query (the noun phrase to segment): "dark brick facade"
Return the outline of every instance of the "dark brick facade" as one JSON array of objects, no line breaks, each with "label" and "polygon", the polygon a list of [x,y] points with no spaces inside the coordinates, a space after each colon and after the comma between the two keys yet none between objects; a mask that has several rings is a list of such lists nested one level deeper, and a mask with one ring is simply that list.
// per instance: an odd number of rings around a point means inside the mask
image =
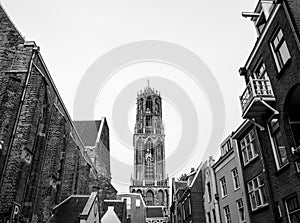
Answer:
[{"label": "dark brick facade", "polygon": [[[250,214],[254,222],[296,222],[288,216],[286,200],[290,195],[295,195],[299,202],[300,199],[300,174],[296,167],[295,156],[292,150],[299,146],[293,133],[291,125],[289,121],[290,118],[288,113],[293,109],[299,109],[299,94],[297,99],[292,98],[298,102],[293,107],[288,105],[292,91],[300,85],[300,77],[299,73],[300,67],[300,46],[299,42],[300,18],[300,2],[296,0],[283,0],[281,1],[276,1],[270,15],[267,19],[266,24],[256,43],[254,48],[244,68],[247,72],[242,72],[247,83],[257,67],[258,63],[262,60],[265,65],[266,69],[274,93],[275,101],[268,103],[275,111],[269,108],[263,113],[254,118],[256,123],[262,126],[265,129],[261,131],[256,130],[260,144],[260,148],[262,161],[261,162],[263,166],[259,167],[252,167],[256,170],[251,170],[250,172],[260,169],[264,171],[267,180],[269,199],[269,208],[273,216],[267,217],[263,214],[254,221],[254,213]],[[276,58],[271,45],[274,35],[278,29],[281,29],[291,58],[284,64],[280,70],[276,67]],[[279,167],[276,155],[276,146],[271,136],[269,121],[271,117],[278,118],[279,127],[282,137],[283,144],[287,158],[287,163]],[[244,177],[246,180],[249,174],[245,169]],[[293,118],[300,119],[299,111]]]},{"label": "dark brick facade", "polygon": [[[26,42],[9,19],[0,5],[0,128],[0,175],[0,222],[5,222],[12,217],[22,222],[47,222],[51,216],[52,208],[72,194],[89,194],[93,185],[99,186],[97,171],[85,151],[84,146],[62,101],[48,71],[37,46],[34,42]],[[13,212],[19,212],[14,217]]]}]

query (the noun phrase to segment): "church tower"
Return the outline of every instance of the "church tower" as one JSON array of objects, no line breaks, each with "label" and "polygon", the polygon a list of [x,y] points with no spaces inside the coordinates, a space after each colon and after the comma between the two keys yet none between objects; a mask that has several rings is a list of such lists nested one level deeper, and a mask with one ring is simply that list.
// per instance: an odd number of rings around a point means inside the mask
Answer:
[{"label": "church tower", "polygon": [[147,206],[163,206],[168,207],[169,203],[169,194],[168,177],[166,176],[165,163],[165,140],[164,129],[162,121],[162,101],[159,92],[151,88],[150,89],[149,80],[146,87],[137,94],[137,104],[136,121],[133,138],[134,154],[134,172],[133,177],[131,180],[130,192],[135,193],[141,193]]}]

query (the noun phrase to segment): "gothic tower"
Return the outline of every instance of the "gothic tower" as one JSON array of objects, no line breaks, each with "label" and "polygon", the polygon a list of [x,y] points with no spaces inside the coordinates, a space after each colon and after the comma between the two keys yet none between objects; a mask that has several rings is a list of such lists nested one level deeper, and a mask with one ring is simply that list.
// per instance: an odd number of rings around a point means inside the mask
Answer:
[{"label": "gothic tower", "polygon": [[164,206],[168,207],[169,194],[168,177],[166,176],[165,165],[165,146],[164,139],[165,141],[164,129],[162,121],[162,101],[159,93],[150,87],[148,82],[147,87],[140,91],[137,96],[137,106],[136,121],[133,138],[134,154],[134,172],[133,177],[131,180],[130,192],[137,193],[141,193],[147,206]]}]

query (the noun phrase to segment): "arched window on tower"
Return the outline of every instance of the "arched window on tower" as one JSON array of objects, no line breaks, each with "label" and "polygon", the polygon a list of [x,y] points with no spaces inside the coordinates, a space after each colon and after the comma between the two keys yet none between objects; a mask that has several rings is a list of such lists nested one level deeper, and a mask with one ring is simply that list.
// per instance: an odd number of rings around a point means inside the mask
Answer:
[{"label": "arched window on tower", "polygon": [[148,110],[151,114],[152,111],[152,107],[153,105],[152,98],[150,97],[148,97],[146,103],[146,113]]},{"label": "arched window on tower", "polygon": [[154,185],[154,163],[153,163],[155,158],[154,155],[154,151],[153,144],[151,139],[150,137],[146,143],[145,158],[145,177],[146,185],[151,186],[153,183]]},{"label": "arched window on tower", "polygon": [[158,197],[159,205],[164,205],[164,194],[162,190],[159,190],[158,193]]},{"label": "arched window on tower", "polygon": [[149,206],[153,206],[154,204],[154,193],[150,190],[146,192],[146,205]]}]

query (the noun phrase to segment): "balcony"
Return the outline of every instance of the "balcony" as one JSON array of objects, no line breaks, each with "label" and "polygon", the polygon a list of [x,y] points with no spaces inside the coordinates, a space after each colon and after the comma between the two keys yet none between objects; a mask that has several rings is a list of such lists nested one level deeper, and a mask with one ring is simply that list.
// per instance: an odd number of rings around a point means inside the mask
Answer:
[{"label": "balcony", "polygon": [[269,103],[276,100],[275,99],[271,85],[269,80],[265,79],[250,79],[250,80],[245,90],[240,98],[241,105],[242,109],[242,117],[245,118],[249,119],[256,118],[260,116],[264,113],[265,113],[267,109],[269,109],[273,110],[271,106],[267,103]]}]

